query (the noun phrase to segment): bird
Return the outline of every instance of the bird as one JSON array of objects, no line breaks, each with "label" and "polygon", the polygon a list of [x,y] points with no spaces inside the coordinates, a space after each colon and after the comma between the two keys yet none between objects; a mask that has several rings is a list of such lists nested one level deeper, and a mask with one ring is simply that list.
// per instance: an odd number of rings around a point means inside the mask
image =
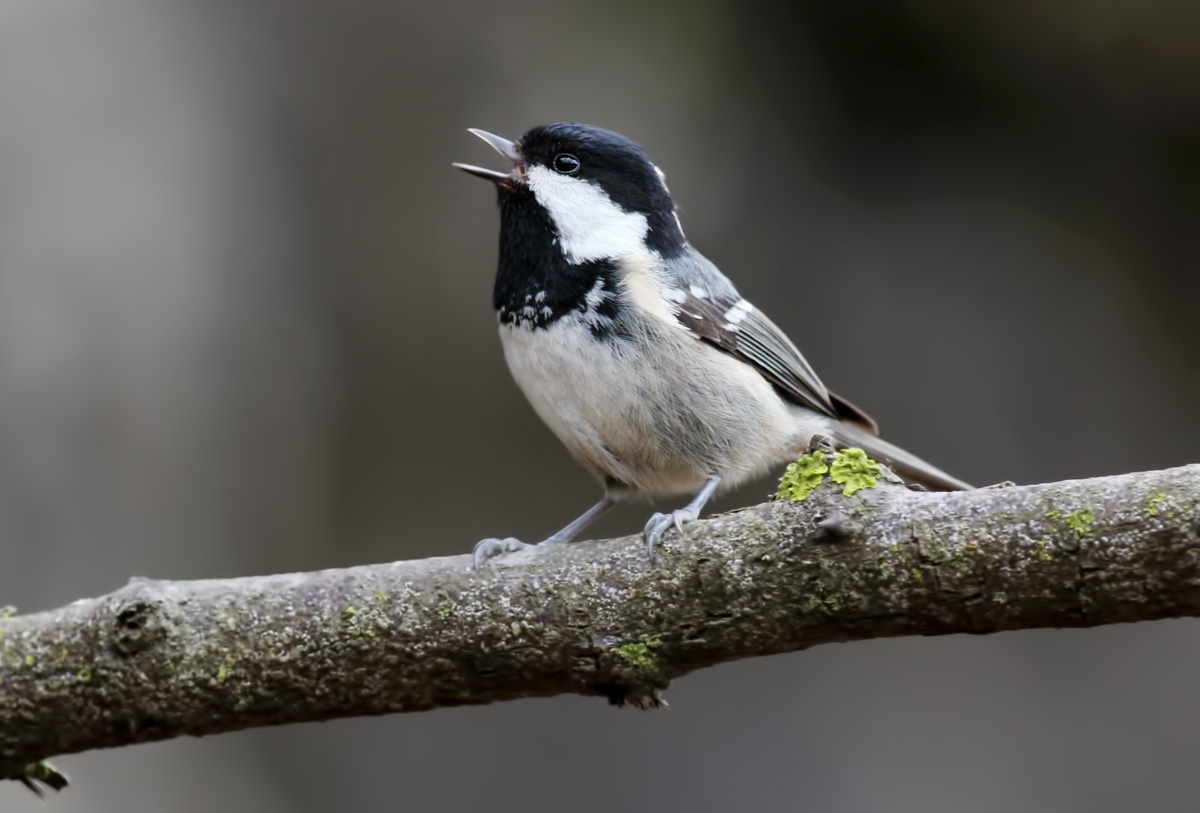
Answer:
[{"label": "bird", "polygon": [[[616,132],[585,124],[561,122],[536,126],[514,141],[481,129],[468,129],[511,163],[505,172],[459,162],[452,166],[495,184],[500,214],[499,257],[492,298],[507,366],[534,410],[572,455],[604,485],[599,502],[537,545],[566,544],[615,506],[630,499],[687,494],[693,498],[682,508],[652,514],[641,535],[652,565],[665,534],[697,519],[711,497],[796,457],[814,435],[828,436],[837,447],[857,447],[890,464],[903,477],[932,490],[966,490],[971,486],[880,438],[876,421],[848,401],[829,391],[791,340],[764,313],[740,295],[731,281],[687,240],[664,174],[639,145]],[[535,544],[509,537],[482,539],[473,550],[473,566]]]}]

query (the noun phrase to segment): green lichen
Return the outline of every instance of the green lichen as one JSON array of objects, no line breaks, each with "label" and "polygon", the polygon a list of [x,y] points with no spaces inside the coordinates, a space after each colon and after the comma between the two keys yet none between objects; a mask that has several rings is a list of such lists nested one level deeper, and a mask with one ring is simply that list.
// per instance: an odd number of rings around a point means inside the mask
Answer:
[{"label": "green lichen", "polygon": [[1057,508],[1052,508],[1047,512],[1046,517],[1049,521],[1056,522],[1062,519],[1062,512]]},{"label": "green lichen", "polygon": [[622,660],[632,667],[639,670],[649,672],[657,669],[657,658],[655,651],[660,644],[659,638],[644,638],[640,642],[624,644],[615,648],[614,653]]},{"label": "green lichen", "polygon": [[[357,638],[365,637],[374,639],[377,635],[372,626],[372,614],[369,607],[361,610],[350,604],[342,611],[342,619],[352,637]],[[375,626],[383,626],[379,621],[377,611],[375,617]]]},{"label": "green lichen", "polygon": [[910,569],[910,577],[915,581],[923,581],[924,575],[922,571],[915,567]]},{"label": "green lichen", "polygon": [[1038,540],[1034,545],[1034,558],[1039,561],[1044,562],[1052,561],[1053,557],[1047,540]]},{"label": "green lichen", "polygon": [[31,654],[27,654],[24,658],[24,664],[29,667],[35,666],[36,661],[35,657]]},{"label": "green lichen", "polygon": [[19,778],[22,783],[40,798],[44,798],[46,789],[61,791],[69,786],[69,779],[66,774],[59,771],[49,762],[43,761],[42,762],[32,763],[26,766],[23,773]]},{"label": "green lichen", "polygon": [[837,613],[841,608],[846,597],[833,593],[827,596],[814,594],[809,596],[805,599],[803,607],[807,612],[812,613],[822,612],[828,614]]},{"label": "green lichen", "polygon": [[825,460],[825,454],[819,450],[810,454],[802,455],[794,462],[788,465],[779,483],[777,500],[804,501],[821,482],[824,476],[830,469]]},{"label": "green lichen", "polygon": [[1071,512],[1066,517],[1066,522],[1078,535],[1082,536],[1086,534],[1091,530],[1094,520],[1093,512],[1091,508],[1086,508]]},{"label": "green lichen", "polygon": [[820,484],[827,473],[835,483],[843,486],[843,496],[852,496],[859,491],[875,487],[882,472],[878,463],[868,457],[862,449],[852,447],[837,451],[833,456],[832,463],[828,463],[824,452],[817,451],[801,456],[793,463],[788,466],[779,484],[777,499],[798,502],[805,500]]},{"label": "green lichen", "polygon": [[1001,591],[997,592],[993,595],[993,602],[1002,605],[1007,603],[1008,599],[1006,592]]},{"label": "green lichen", "polygon": [[224,662],[219,665],[216,674],[216,679],[219,684],[226,682],[235,672],[236,660],[232,658],[227,658]]},{"label": "green lichen", "polygon": [[76,674],[77,680],[81,682],[89,682],[92,678],[91,670],[87,667],[80,668]]},{"label": "green lichen", "polygon": [[878,463],[868,457],[862,449],[853,447],[837,451],[830,469],[830,477],[834,482],[844,486],[843,492],[844,496],[852,496],[858,491],[875,487],[882,472]]},{"label": "green lichen", "polygon": [[458,606],[456,602],[451,599],[445,598],[436,606],[436,613],[438,617],[444,620],[454,613]]},{"label": "green lichen", "polygon": [[1160,507],[1169,500],[1167,496],[1164,492],[1159,492],[1151,497],[1146,510],[1146,515],[1151,518],[1156,517],[1160,514]]},{"label": "green lichen", "polygon": [[919,547],[924,559],[937,563],[945,561],[951,557],[949,545],[943,540],[937,539],[929,539],[919,541]]}]

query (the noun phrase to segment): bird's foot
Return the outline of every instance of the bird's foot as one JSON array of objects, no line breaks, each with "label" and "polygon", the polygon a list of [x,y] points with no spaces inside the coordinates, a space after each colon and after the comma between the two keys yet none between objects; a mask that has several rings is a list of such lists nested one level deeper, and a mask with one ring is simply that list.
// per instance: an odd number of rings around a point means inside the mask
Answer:
[{"label": "bird's foot", "polygon": [[477,570],[483,566],[488,560],[504,554],[535,546],[533,544],[524,542],[512,537],[502,539],[492,538],[485,539],[477,543],[473,550],[473,567]]},{"label": "bird's foot", "polygon": [[531,547],[545,547],[569,542],[601,516],[609,511],[617,502],[613,496],[606,494],[600,501],[559,531],[535,545],[512,538],[497,539],[491,538],[480,541],[475,547],[473,553],[473,568],[478,569],[489,559],[508,553]]},{"label": "bird's foot", "polygon": [[643,536],[646,546],[648,556],[652,565],[657,565],[659,561],[657,550],[664,535],[673,527],[677,529],[682,537],[684,530],[684,524],[698,519],[699,511],[689,506],[668,513],[656,513],[651,517],[644,530]]}]

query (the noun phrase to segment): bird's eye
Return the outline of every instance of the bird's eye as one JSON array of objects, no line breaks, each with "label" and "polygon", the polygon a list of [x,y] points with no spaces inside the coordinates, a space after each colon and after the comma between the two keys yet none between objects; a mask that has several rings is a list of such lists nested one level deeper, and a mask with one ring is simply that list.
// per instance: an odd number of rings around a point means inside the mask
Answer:
[{"label": "bird's eye", "polygon": [[556,155],[553,160],[552,166],[555,171],[561,174],[572,174],[578,171],[580,167],[580,161],[574,156],[566,153]]}]

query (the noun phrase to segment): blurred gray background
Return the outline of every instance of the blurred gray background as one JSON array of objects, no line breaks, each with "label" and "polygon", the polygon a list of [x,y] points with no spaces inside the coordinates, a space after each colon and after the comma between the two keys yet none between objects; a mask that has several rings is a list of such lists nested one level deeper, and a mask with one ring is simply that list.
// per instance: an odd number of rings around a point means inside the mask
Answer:
[{"label": "blurred gray background", "polygon": [[[540,538],[592,503],[598,491],[531,413],[505,371],[489,303],[498,223],[491,189],[449,167],[450,161],[495,162],[468,125],[515,137],[537,122],[578,119],[629,134],[667,171],[690,238],[796,339],[829,385],[871,411],[890,438],[969,480],[1034,482],[1164,467],[1200,460],[1200,347],[1194,330],[1200,290],[1200,6],[1189,0],[962,3],[922,1],[790,4],[704,0],[687,4],[518,0],[509,3],[237,0],[7,0],[0,16],[0,602],[41,610],[116,588],[131,575],[189,578],[290,571],[467,551],[487,534]],[[615,711],[599,700],[566,698],[259,731],[61,758],[76,785],[50,803],[54,811],[365,811],[420,810],[1105,811],[1198,809],[1200,646],[1194,621],[1117,628],[868,642],[725,666],[677,682],[667,713]],[[41,809],[22,787],[0,785],[0,811]],[[626,509],[599,529],[603,535],[638,531],[646,509]],[[723,502],[725,508],[762,499],[767,480]]]}]

